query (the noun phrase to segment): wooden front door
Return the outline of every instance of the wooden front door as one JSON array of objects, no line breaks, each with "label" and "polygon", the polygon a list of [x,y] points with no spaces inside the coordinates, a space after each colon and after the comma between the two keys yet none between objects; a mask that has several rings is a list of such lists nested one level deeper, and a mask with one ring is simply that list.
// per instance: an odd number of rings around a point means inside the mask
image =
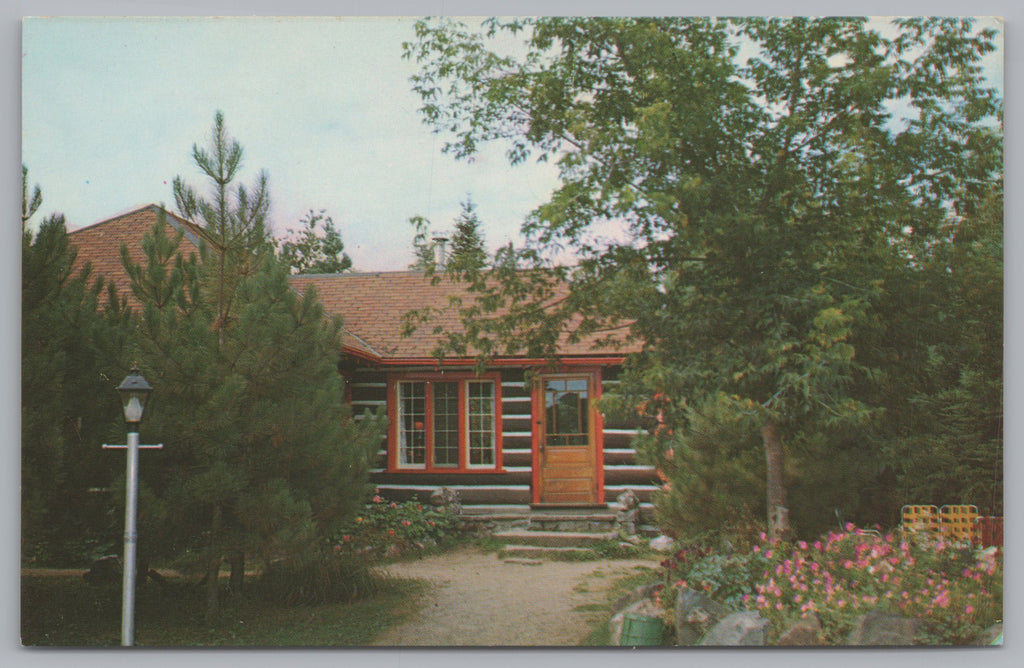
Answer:
[{"label": "wooden front door", "polygon": [[595,432],[596,411],[591,407],[594,394],[592,375],[542,375],[538,381],[534,404],[538,427],[536,435],[535,471],[540,472],[535,478],[537,488],[535,498],[542,504],[593,504],[599,501],[598,465]]}]

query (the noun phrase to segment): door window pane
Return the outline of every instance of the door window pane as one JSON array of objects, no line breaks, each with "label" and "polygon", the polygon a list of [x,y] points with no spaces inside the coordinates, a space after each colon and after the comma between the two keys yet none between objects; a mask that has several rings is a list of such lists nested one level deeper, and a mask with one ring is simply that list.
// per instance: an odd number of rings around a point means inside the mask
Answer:
[{"label": "door window pane", "polygon": [[572,446],[587,445],[589,439],[587,379],[550,379],[545,381],[546,437],[546,444],[550,446]]}]

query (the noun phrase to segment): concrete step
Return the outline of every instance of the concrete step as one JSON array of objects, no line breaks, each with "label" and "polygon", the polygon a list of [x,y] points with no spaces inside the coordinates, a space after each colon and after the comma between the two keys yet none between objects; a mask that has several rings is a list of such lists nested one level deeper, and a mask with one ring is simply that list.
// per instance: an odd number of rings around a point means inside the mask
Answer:
[{"label": "concrete step", "polygon": [[511,529],[494,533],[493,536],[497,539],[512,544],[551,547],[581,547],[619,538],[616,532],[589,533],[568,531],[543,531],[524,529]]},{"label": "concrete step", "polygon": [[507,545],[499,551],[499,555],[505,562],[522,563],[527,561],[548,558],[563,558],[567,556],[590,557],[596,556],[593,550],[584,547],[568,546],[511,545]]}]

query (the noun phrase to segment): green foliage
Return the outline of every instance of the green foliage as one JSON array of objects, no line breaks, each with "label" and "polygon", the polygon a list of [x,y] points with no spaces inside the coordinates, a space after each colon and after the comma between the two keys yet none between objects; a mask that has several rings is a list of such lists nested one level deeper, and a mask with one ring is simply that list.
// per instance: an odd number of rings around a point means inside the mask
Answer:
[{"label": "green foliage", "polygon": [[[1000,497],[1001,439],[994,396],[1002,383],[981,364],[951,354],[963,342],[993,354],[999,337],[960,324],[958,307],[935,302],[951,292],[989,294],[974,322],[993,322],[1001,269],[951,270],[970,221],[983,214],[1002,166],[1001,100],[982,78],[980,59],[994,49],[994,32],[956,18],[894,19],[885,30],[859,18],[695,18],[548,17],[535,19],[487,19],[478,30],[450,19],[420,21],[404,55],[422,68],[413,80],[425,122],[448,138],[444,150],[468,159],[490,140],[504,141],[509,161],[556,160],[561,186],[523,224],[526,246],[500,250],[488,272],[464,276],[478,300],[460,305],[464,331],[449,336],[437,354],[474,352],[484,359],[512,351],[554,358],[561,342],[607,331],[609,341],[628,323],[628,340],[643,342],[644,351],[627,367],[621,404],[631,406],[663,396],[659,423],[692,449],[680,448],[720,486],[754,458],[732,443],[754,448],[753,437],[719,443],[733,458],[708,459],[712,446],[698,417],[714,403],[734,416],[716,415],[722,425],[747,424],[764,446],[767,506],[789,506],[795,525],[808,532],[823,527],[826,503],[856,517],[900,507],[902,500],[870,494],[899,478],[905,490],[936,489],[964,474],[971,494]],[[959,436],[936,440],[935,410],[957,423]],[[835,452],[848,473],[813,481]],[[748,484],[727,492],[745,512]],[[990,238],[972,251],[980,259],[999,245]],[[953,438],[970,443],[963,458],[954,457]],[[573,268],[555,266],[568,249],[575,256]],[[510,37],[520,41],[514,56],[499,44]],[[933,367],[920,374],[929,348],[937,353]],[[614,225],[618,233],[611,239],[598,235],[601,226]],[[682,472],[679,484],[708,484]],[[680,498],[698,499],[696,486]]]},{"label": "green foliage", "polygon": [[[656,465],[667,482],[654,498],[656,521],[663,530],[675,535],[692,537],[715,531],[726,534],[747,528],[760,514],[764,497],[764,459],[760,452],[756,427],[751,420],[735,409],[734,401],[719,395],[699,408],[687,407],[689,428],[679,435],[666,426],[636,438],[633,444],[643,453],[645,460]],[[648,416],[657,412],[664,402],[659,397],[639,408]]]},{"label": "green foliage", "polygon": [[668,610],[674,606],[679,589],[688,588],[698,591],[738,611],[743,610],[751,592],[761,580],[764,571],[769,563],[762,553],[754,552],[745,554],[692,551],[684,549],[679,551],[673,558],[665,561],[663,566],[666,585],[659,595],[659,603]]},{"label": "green foliage", "polygon": [[383,583],[379,575],[372,573],[370,562],[349,554],[330,553],[323,551],[313,557],[305,559],[287,559],[269,564],[259,578],[256,590],[257,595],[270,604],[286,606],[315,606],[341,602],[350,603],[356,600],[373,596],[380,593]]},{"label": "green foliage", "polygon": [[291,230],[293,238],[281,243],[278,254],[281,260],[293,273],[304,274],[339,273],[350,269],[352,265],[351,259],[344,252],[344,246],[340,233],[334,226],[333,219],[322,210],[317,213],[310,209],[300,222],[301,227],[297,235]]},{"label": "green foliage", "polygon": [[398,552],[411,549],[421,550],[430,545],[438,546],[449,542],[458,535],[459,518],[443,509],[438,509],[415,500],[400,503],[388,501],[379,495],[374,495],[369,505],[356,517],[339,530],[336,549],[343,554],[364,554],[368,551],[381,555],[387,554],[390,550]]},{"label": "green foliage", "polygon": [[61,214],[49,216],[33,232],[28,223],[43,201],[37,185],[30,200],[23,180],[23,209],[21,311],[21,422],[22,558],[31,562],[80,566],[111,550],[119,534],[107,491],[116,463],[99,445],[124,441],[120,404],[113,389],[125,372],[120,362],[128,331],[122,305],[112,298],[103,309],[104,293],[102,280],[93,280],[89,266],[73,274],[74,254]]},{"label": "green foliage", "polygon": [[217,196],[212,203],[200,199],[178,179],[174,191],[183,213],[199,215],[214,243],[197,257],[181,253],[181,233],[171,236],[162,219],[144,240],[145,263],[136,266],[123,247],[122,257],[134,294],[142,304],[135,346],[140,367],[156,390],[142,427],[145,438],[165,443],[163,453],[143,459],[144,511],[140,516],[140,543],[175,562],[183,571],[207,574],[209,616],[217,605],[215,575],[223,559],[231,561],[233,586],[241,586],[246,556],[266,566],[286,556],[289,564],[301,564],[294,577],[318,573],[330,579],[330,568],[312,566],[341,526],[356,512],[369,494],[368,471],[383,431],[383,420],[367,414],[358,421],[343,401],[343,382],[337,371],[341,325],[327,318],[313,291],[298,296],[288,283],[289,268],[271,253],[263,227],[267,198],[265,175],[261,174],[252,193],[234,185],[242,148],[228,137],[218,113],[209,152],[194,147],[193,155]]},{"label": "green foliage", "polygon": [[462,210],[454,222],[454,230],[451,241],[451,255],[446,261],[446,270],[450,272],[468,273],[481,270],[487,263],[488,255],[484,247],[484,240],[480,229],[481,225],[475,205],[470,198],[461,204]]}]

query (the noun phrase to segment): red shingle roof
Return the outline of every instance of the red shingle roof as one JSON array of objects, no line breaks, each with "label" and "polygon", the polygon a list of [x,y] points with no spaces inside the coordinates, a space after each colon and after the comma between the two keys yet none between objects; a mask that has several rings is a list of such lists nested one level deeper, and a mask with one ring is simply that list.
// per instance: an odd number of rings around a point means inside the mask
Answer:
[{"label": "red shingle roof", "polygon": [[[432,332],[438,324],[446,331],[459,331],[461,327],[455,309],[444,309],[452,295],[461,297],[464,303],[471,303],[472,296],[465,285],[445,279],[435,285],[421,272],[382,272],[292,276],[289,282],[300,292],[312,285],[328,316],[341,316],[343,323],[343,346],[346,351],[363,358],[379,362],[430,362],[435,348],[444,335]],[[113,283],[120,294],[129,296],[129,305],[138,306],[130,294],[130,281],[121,263],[120,246],[126,244],[133,262],[143,263],[142,240],[156,222],[160,206],[149,205],[70,232],[70,241],[77,249],[75,272],[90,262],[94,276],[98,275]],[[558,353],[566,357],[618,357],[637,350],[637,346],[629,344],[617,349],[597,345],[599,335],[591,335],[576,343],[563,342]],[[204,233],[200,227],[169,212],[165,212],[167,222],[176,230],[184,230],[181,250],[187,254],[197,252]],[[440,315],[423,324],[410,337],[402,336],[405,314],[425,306],[442,307]]]},{"label": "red shingle roof", "polygon": [[[142,264],[146,259],[142,248],[143,237],[151,231],[158,218],[160,206],[151,204],[85,227],[69,231],[70,243],[78,250],[73,269],[76,274],[88,263],[92,266],[93,276],[102,276],[107,281],[113,283],[119,294],[128,296],[130,305],[139,306],[131,295],[129,277],[122,264],[120,250],[122,244],[127,245],[131,261]],[[198,253],[202,231],[198,226],[165,210],[165,220],[175,230],[185,230],[180,250],[186,254]]]},{"label": "red shingle roof", "polygon": [[[466,304],[472,303],[473,296],[464,284],[444,279],[434,285],[422,272],[380,272],[301,276],[293,276],[291,282],[300,292],[312,285],[327,314],[341,317],[346,331],[343,346],[355,354],[384,362],[432,360],[432,352],[445,335],[433,333],[439,324],[445,332],[462,331],[455,308],[446,308],[451,296],[457,296]],[[611,349],[606,345],[598,345],[599,335],[590,335],[575,343],[564,341],[559,348],[559,356],[618,357],[639,349],[632,345]],[[405,313],[428,306],[440,309],[440,313],[418,327],[411,336],[402,336]]]}]

